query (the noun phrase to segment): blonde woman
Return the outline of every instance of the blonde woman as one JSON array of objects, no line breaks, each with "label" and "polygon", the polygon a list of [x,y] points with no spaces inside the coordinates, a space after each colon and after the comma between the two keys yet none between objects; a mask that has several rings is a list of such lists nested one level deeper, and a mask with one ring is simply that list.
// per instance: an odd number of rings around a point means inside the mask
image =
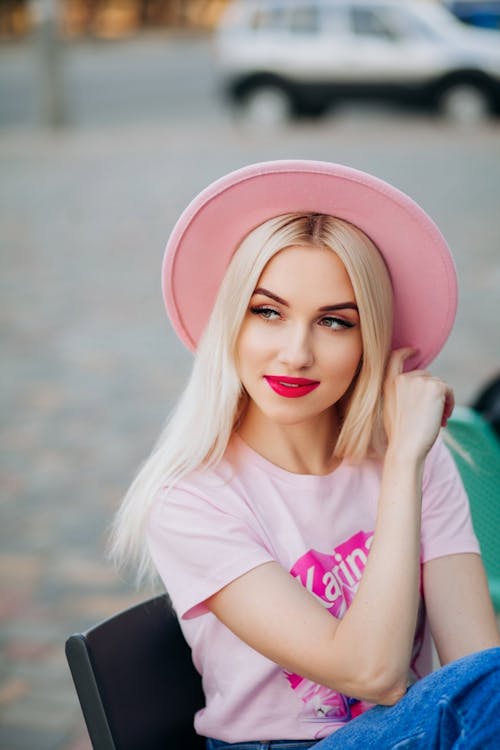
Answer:
[{"label": "blonde woman", "polygon": [[[132,486],[115,521],[114,552],[120,560],[135,560],[140,576],[157,571],[165,584],[203,680],[207,706],[196,715],[195,729],[207,739],[207,749],[294,748],[495,748],[500,734],[500,640],[464,490],[452,460],[439,435],[453,409],[453,390],[425,369],[445,344],[456,310],[456,278],[452,259],[442,235],[426,213],[402,192],[373,176],[340,165],[306,160],[254,164],[221,178],[197,196],[179,219],[166,248],[162,287],[169,317],[181,340],[196,353],[191,378],[158,444]],[[431,673],[431,635],[443,668]]]}]

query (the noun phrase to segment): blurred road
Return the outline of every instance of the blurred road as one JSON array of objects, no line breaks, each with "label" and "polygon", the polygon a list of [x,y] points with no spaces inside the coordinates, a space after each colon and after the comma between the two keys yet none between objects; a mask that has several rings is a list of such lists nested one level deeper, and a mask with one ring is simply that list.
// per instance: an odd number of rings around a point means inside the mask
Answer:
[{"label": "blurred road", "polygon": [[[178,37],[152,33],[143,37],[113,42],[98,40],[62,44],[58,58],[63,69],[64,96],[70,123],[79,127],[116,126],[122,123],[139,123],[158,119],[178,122],[190,116],[214,119],[219,115],[215,93],[216,88],[210,38]],[[43,78],[42,46],[35,39],[0,47],[0,127],[29,127],[35,125],[40,114],[40,95]]]},{"label": "blurred road", "polygon": [[499,302],[500,274],[500,132],[497,125],[458,131],[429,117],[416,118],[381,110],[345,110],[316,124],[305,122],[278,132],[258,134],[234,124],[210,93],[214,84],[207,41],[171,41],[157,37],[116,44],[88,43],[66,51],[74,128],[51,134],[36,129],[34,54],[28,45],[0,47],[0,170],[2,379],[0,571],[1,599],[0,747],[5,750],[85,750],[89,747],[63,655],[65,637],[145,595],[133,589],[131,578],[119,577],[106,562],[104,547],[111,516],[139,464],[149,450],[187,374],[191,357],[173,337],[163,312],[159,286],[159,272],[164,243],[180,211],[201,187],[230,169],[267,158],[313,158],[337,161],[376,173],[409,193],[432,214],[453,247],[460,279],[461,299],[456,328],[433,370],[453,382],[459,402],[466,403],[500,366]]}]

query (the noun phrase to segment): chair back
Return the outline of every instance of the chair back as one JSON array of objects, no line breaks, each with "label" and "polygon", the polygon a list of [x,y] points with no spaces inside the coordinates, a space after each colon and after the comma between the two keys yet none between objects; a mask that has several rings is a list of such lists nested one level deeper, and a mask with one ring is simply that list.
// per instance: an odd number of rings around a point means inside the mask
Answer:
[{"label": "chair back", "polygon": [[455,441],[470,457],[470,462],[451,446],[451,450],[469,497],[474,528],[479,541],[495,611],[500,613],[500,442],[492,428],[483,417],[472,409],[465,407],[456,407],[448,423],[448,430]]},{"label": "chair back", "polygon": [[204,739],[195,733],[193,727],[193,714],[205,704],[200,677],[193,665],[190,650],[183,636],[176,617],[166,596],[162,595],[137,605],[116,615],[84,632],[70,636],[66,643],[66,654],[94,750],[197,750],[205,747]]}]

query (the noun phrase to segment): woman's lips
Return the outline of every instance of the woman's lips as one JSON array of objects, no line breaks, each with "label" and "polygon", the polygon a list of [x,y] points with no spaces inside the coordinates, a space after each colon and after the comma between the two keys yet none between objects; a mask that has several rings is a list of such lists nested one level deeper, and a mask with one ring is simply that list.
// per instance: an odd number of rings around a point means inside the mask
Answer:
[{"label": "woman's lips", "polygon": [[304,378],[296,378],[284,376],[275,376],[265,375],[264,378],[273,391],[281,396],[289,398],[298,398],[306,395],[319,386],[320,381],[312,380]]}]

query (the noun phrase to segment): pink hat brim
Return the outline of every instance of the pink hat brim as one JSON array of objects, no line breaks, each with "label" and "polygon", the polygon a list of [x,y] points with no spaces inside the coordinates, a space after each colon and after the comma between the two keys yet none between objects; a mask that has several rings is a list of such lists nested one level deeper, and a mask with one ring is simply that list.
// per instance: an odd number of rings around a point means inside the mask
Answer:
[{"label": "pink hat brim", "polygon": [[427,213],[408,196],[384,181],[361,171],[328,162],[292,160],[258,163],[235,171],[210,184],[187,207],[174,227],[166,247],[162,271],[162,290],[167,311],[177,335],[190,350],[194,350],[207,322],[229,261],[242,240],[250,231],[268,219],[290,212],[311,212],[328,214],[350,222],[364,231],[376,245],[384,258],[390,273],[394,294],[393,348],[413,345],[419,352],[409,363],[411,367],[425,367],[434,359],[442,348],[452,328],[457,308],[457,279],[452,257],[444,237]]}]

